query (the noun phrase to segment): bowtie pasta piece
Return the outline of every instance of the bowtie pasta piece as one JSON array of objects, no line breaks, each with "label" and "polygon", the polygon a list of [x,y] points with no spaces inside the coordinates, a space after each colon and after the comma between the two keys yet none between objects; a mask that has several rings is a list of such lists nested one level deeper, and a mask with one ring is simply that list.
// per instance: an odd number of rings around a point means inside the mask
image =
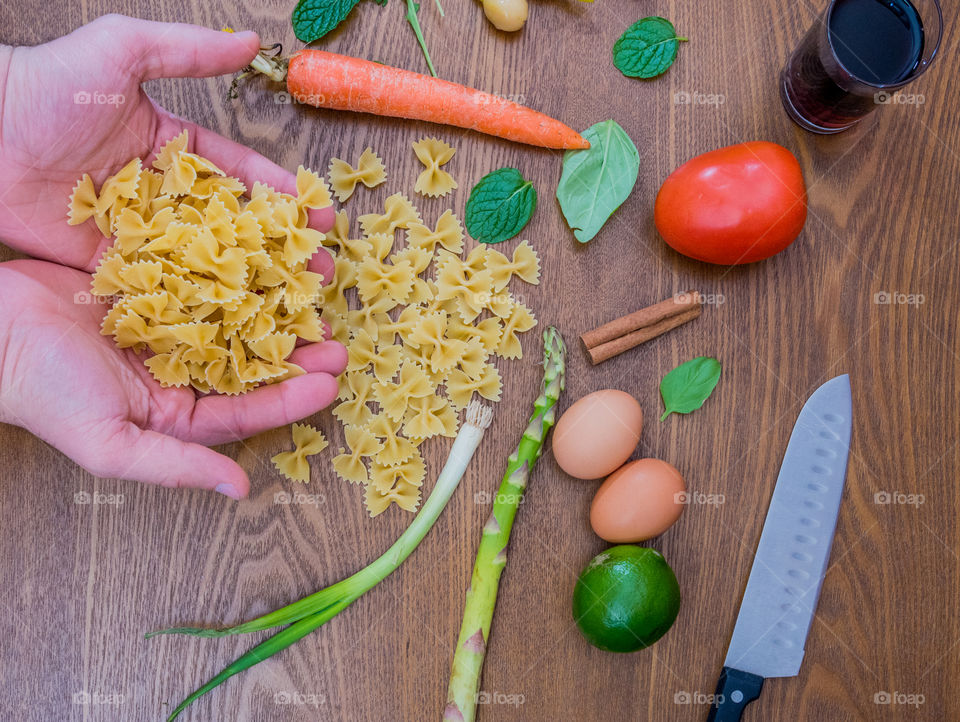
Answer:
[{"label": "bowtie pasta piece", "polygon": [[448,319],[446,312],[441,311],[421,318],[410,336],[411,343],[418,347],[430,370],[434,372],[442,372],[447,371],[454,367],[462,356],[466,346],[466,342],[456,339],[449,338],[446,334]]},{"label": "bowtie pasta piece", "polygon": [[328,169],[328,175],[331,187],[339,202],[343,203],[352,196],[358,182],[362,183],[368,188],[373,188],[382,183],[386,180],[386,172],[382,161],[371,148],[367,147],[361,154],[356,169],[345,161],[335,158],[331,159]]},{"label": "bowtie pasta piece", "polygon": [[456,300],[461,318],[464,322],[471,323],[484,310],[484,306],[492,291],[492,277],[488,270],[473,271],[459,258],[453,254],[445,253],[437,272],[436,284],[437,288],[436,298],[440,300]]},{"label": "bowtie pasta piece", "polygon": [[421,223],[413,223],[408,226],[406,236],[407,244],[412,247],[422,248],[433,254],[439,246],[452,253],[458,254],[463,251],[463,240],[464,234],[462,225],[452,210],[446,210],[438,219],[434,231]]},{"label": "bowtie pasta piece", "polygon": [[334,272],[333,279],[321,289],[320,305],[325,309],[331,309],[344,317],[348,312],[348,308],[345,291],[357,285],[358,279],[357,265],[343,257],[337,256],[334,260]]},{"label": "bowtie pasta piece", "polygon": [[493,290],[498,293],[505,288],[514,275],[524,281],[535,285],[539,284],[540,270],[540,262],[536,252],[528,241],[524,240],[516,248],[511,259],[494,249],[488,249],[486,260],[486,267],[492,274]]},{"label": "bowtie pasta piece", "polygon": [[363,457],[371,457],[380,453],[384,445],[365,427],[349,426],[344,429],[345,438],[350,451],[349,455],[341,449],[340,454],[333,459],[334,470],[343,479],[352,483],[367,483],[369,478],[367,468],[363,461]]},{"label": "bowtie pasta piece", "polygon": [[373,393],[373,378],[364,372],[348,372],[341,376],[341,392],[339,398],[343,401],[332,410],[334,415],[344,426],[366,426],[374,416],[367,403],[375,400]]},{"label": "bowtie pasta piece", "polygon": [[306,457],[318,454],[328,446],[328,442],[320,431],[307,424],[293,423],[292,428],[292,436],[295,448],[290,452],[282,452],[272,456],[271,461],[277,470],[289,479],[305,483],[310,481],[310,468]]},{"label": "bowtie pasta piece", "polygon": [[336,211],[334,225],[331,230],[324,234],[323,246],[335,246],[339,248],[343,248],[344,244],[347,243],[349,236],[349,218],[345,210]]},{"label": "bowtie pasta piece", "polygon": [[486,399],[499,402],[501,394],[501,381],[499,373],[492,364],[487,364],[480,375],[474,379],[470,378],[465,372],[456,369],[450,373],[446,382],[447,395],[451,405],[458,410],[465,408],[475,392]]},{"label": "bowtie pasta piece", "polygon": [[325,181],[318,175],[300,165],[296,175],[297,205],[302,208],[317,209],[326,208],[332,204],[332,200],[330,190]]},{"label": "bowtie pasta piece", "polygon": [[400,371],[399,382],[377,382],[374,386],[374,392],[377,400],[386,416],[393,420],[398,421],[402,419],[406,411],[409,399],[432,395],[436,389],[431,383],[423,368],[417,364],[410,361],[403,361]]},{"label": "bowtie pasta piece", "polygon": [[85,172],[75,186],[71,194],[68,206],[68,225],[78,225],[93,217],[97,210],[97,194],[92,179]]},{"label": "bowtie pasta piece", "polygon": [[438,396],[432,395],[410,401],[407,412],[406,420],[402,428],[403,433],[409,438],[419,438],[424,439],[439,436],[455,437],[457,432],[458,420],[455,411],[446,400]]},{"label": "bowtie pasta piece", "polygon": [[376,415],[368,424],[366,430],[373,435],[380,442],[382,447],[374,457],[374,462],[387,466],[393,466],[403,463],[417,452],[417,445],[410,439],[398,435],[399,423],[394,421],[385,414]]},{"label": "bowtie pasta piece", "polygon": [[411,223],[423,223],[420,215],[413,203],[399,192],[388,197],[384,203],[385,212],[381,214],[366,214],[359,217],[360,227],[367,236],[377,234],[386,234],[392,236],[397,228],[407,229]]},{"label": "bowtie pasta piece", "polygon": [[360,299],[366,303],[371,303],[380,298],[388,298],[396,305],[402,301],[411,291],[415,275],[409,261],[401,261],[396,264],[385,264],[371,256],[366,258],[360,263],[357,275],[357,286]]},{"label": "bowtie pasta piece", "polygon": [[415,450],[409,458],[400,464],[389,466],[375,462],[371,465],[370,474],[370,485],[381,493],[387,493],[401,482],[418,487],[422,485],[426,470],[424,462],[419,450]]},{"label": "bowtie pasta piece", "polygon": [[419,505],[421,493],[420,487],[401,481],[391,490],[385,493],[381,493],[372,485],[367,485],[365,492],[364,501],[370,517],[375,517],[384,512],[391,504],[395,504],[405,511],[414,512]]},{"label": "bowtie pasta piece", "polygon": [[436,138],[424,138],[413,144],[414,153],[425,167],[416,180],[414,191],[425,195],[435,197],[446,195],[459,186],[447,170],[441,170],[441,166],[449,162],[457,151],[446,143]]},{"label": "bowtie pasta piece", "polygon": [[536,326],[537,322],[531,311],[519,302],[514,304],[509,316],[505,320],[501,338],[496,351],[499,356],[506,359],[522,358],[522,348],[518,334],[529,330]]},{"label": "bowtie pasta piece", "polygon": [[400,367],[401,359],[401,347],[397,345],[377,345],[369,334],[361,328],[355,331],[348,348],[348,360],[347,371],[364,371],[370,367],[378,381],[388,382],[395,377]]}]

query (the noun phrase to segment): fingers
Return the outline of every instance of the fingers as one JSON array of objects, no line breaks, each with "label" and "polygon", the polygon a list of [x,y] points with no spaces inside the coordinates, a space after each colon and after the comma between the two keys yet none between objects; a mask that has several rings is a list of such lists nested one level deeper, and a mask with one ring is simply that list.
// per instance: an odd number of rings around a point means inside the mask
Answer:
[{"label": "fingers", "polygon": [[335,219],[335,212],[332,206],[320,209],[310,209],[308,212],[308,224],[315,229],[325,233],[333,228]]},{"label": "fingers", "polygon": [[155,22],[118,15],[110,15],[100,18],[88,27],[100,33],[106,43],[122,44],[129,52],[133,72],[145,81],[159,78],[204,77],[233,73],[250,64],[259,49],[260,42],[256,33],[250,32],[229,33],[189,24]]},{"label": "fingers", "polygon": [[109,437],[109,440],[95,449],[96,459],[84,466],[97,476],[129,479],[169,487],[188,487],[214,490],[234,499],[245,498],[249,492],[249,479],[241,467],[231,459],[197,443],[189,443],[155,431],[143,430],[128,422],[119,432]]},{"label": "fingers", "polygon": [[334,280],[335,267],[333,256],[327,249],[320,247],[317,251],[308,261],[307,266],[308,270],[323,275],[325,286]]},{"label": "fingers", "polygon": [[290,357],[290,361],[302,367],[309,373],[316,373],[320,372],[329,374],[335,377],[342,373],[347,363],[347,351],[343,345],[334,341],[327,341],[307,344],[294,350]]},{"label": "fingers", "polygon": [[282,426],[312,415],[329,405],[338,395],[338,385],[334,376],[324,372],[315,372],[256,389],[240,396],[215,395],[200,399],[196,404],[187,434],[190,439],[203,444],[218,444],[249,437],[266,430]]}]

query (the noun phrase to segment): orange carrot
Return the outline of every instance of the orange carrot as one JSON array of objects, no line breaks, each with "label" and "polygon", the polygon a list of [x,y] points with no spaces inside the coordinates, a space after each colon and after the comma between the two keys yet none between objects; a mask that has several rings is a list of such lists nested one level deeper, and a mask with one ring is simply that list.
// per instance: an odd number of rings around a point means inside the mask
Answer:
[{"label": "orange carrot", "polygon": [[556,149],[585,149],[590,143],[571,128],[548,116],[518,104],[478,90],[433,77],[373,62],[314,49],[305,49],[290,57],[287,73],[287,87],[292,96],[301,102],[324,108],[369,113],[378,115],[422,120],[464,128],[522,143]]}]

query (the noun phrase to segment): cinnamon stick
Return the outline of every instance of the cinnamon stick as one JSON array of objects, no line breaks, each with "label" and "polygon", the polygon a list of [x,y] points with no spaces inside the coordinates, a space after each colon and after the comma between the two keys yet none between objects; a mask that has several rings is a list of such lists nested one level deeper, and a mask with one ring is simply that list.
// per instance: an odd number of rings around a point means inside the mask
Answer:
[{"label": "cinnamon stick", "polygon": [[698,303],[682,313],[666,317],[654,324],[644,327],[615,339],[586,349],[594,366],[661,335],[698,317],[701,313],[701,307]]},{"label": "cinnamon stick", "polygon": [[687,312],[693,307],[700,308],[700,295],[698,291],[692,290],[685,293],[681,293],[658,303],[607,323],[594,330],[582,334],[581,339],[587,350],[612,341],[643,328],[655,325],[669,318]]}]

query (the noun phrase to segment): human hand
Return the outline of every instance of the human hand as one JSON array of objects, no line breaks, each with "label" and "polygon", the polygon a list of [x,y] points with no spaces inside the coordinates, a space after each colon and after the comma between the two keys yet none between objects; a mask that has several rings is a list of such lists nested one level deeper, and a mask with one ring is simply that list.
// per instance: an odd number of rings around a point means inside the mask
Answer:
[{"label": "human hand", "polygon": [[[157,106],[141,88],[141,82],[157,78],[202,77],[232,73],[247,65],[258,51],[259,39],[252,31],[234,34],[189,25],[152,22],[110,14],[52,42],[34,47],[0,48],[0,239],[26,254],[92,272],[101,253],[109,244],[91,221],[77,226],[66,226],[67,201],[77,181],[86,171],[98,186],[135,156],[150,161],[163,144],[186,128],[189,132],[189,150],[210,159],[230,175],[238,177],[250,188],[256,179],[284,192],[295,192],[295,176],[254,151],[180,118]],[[322,232],[333,226],[333,210],[311,211],[311,225]],[[309,268],[330,278],[334,269],[328,253],[317,253]]]},{"label": "human hand", "polygon": [[290,359],[309,373],[235,397],[214,395],[198,399],[192,388],[162,388],[131,349],[117,349],[112,339],[98,332],[105,309],[102,305],[75,303],[76,298],[89,298],[90,276],[86,273],[43,261],[25,260],[0,264],[0,421],[21,426],[53,445],[96,476],[132,479],[165,486],[213,489],[238,500],[249,492],[249,479],[239,464],[203,445],[234,441],[309,416],[330,404],[337,395],[336,377],[346,365],[346,350],[336,342],[313,343],[297,348]]}]

